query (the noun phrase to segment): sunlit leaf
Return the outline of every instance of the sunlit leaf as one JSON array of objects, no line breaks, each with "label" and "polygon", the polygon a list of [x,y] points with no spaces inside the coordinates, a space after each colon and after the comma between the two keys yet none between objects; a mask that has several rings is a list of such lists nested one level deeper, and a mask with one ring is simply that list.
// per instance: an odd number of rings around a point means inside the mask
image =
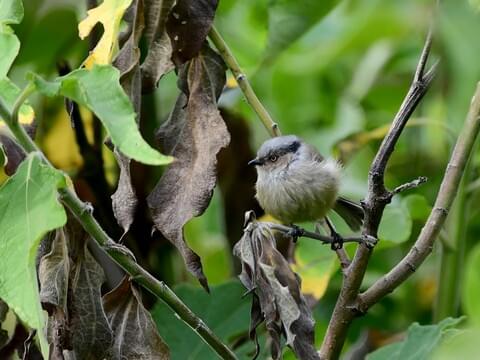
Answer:
[{"label": "sunlit leaf", "polygon": [[92,68],[94,64],[109,64],[118,50],[118,36],[120,28],[120,24],[124,13],[127,8],[131,4],[132,0],[104,0],[103,3],[96,7],[87,11],[87,17],[79,23],[78,29],[80,38],[83,39],[89,35],[94,26],[98,23],[102,23],[104,32],[98,43],[87,58],[84,63],[88,69]]},{"label": "sunlit leaf", "polygon": [[23,18],[24,12],[23,4],[21,0],[2,0],[0,3],[0,24],[17,24],[21,22]]},{"label": "sunlit leaf", "polygon": [[97,115],[107,130],[113,142],[122,153],[140,162],[155,165],[163,165],[171,162],[172,158],[161,154],[149,146],[141,136],[135,121],[136,116],[131,103],[119,84],[119,71],[111,66],[105,65],[101,66],[95,66],[92,70],[80,69],[74,71],[65,76],[56,79],[52,81],[47,81],[35,75],[32,76],[38,91],[48,96],[66,96],[79,104],[87,107]]},{"label": "sunlit leaf", "polygon": [[[65,223],[66,219],[65,211],[57,199],[57,188],[65,186],[65,180],[61,173],[43,164],[37,154],[30,154],[20,166],[14,176],[8,179],[0,190],[0,230],[2,234],[0,238],[0,253],[5,255],[0,263],[0,296],[30,328],[39,329],[38,334],[43,338],[44,317],[40,304],[35,267],[35,256],[40,240],[45,233],[61,226]],[[42,353],[47,354],[46,343],[42,340]]]},{"label": "sunlit leaf", "polygon": [[420,325],[416,322],[409,327],[406,339],[400,342],[391,344],[377,350],[367,356],[367,360],[421,360],[429,358],[434,350],[440,343],[443,337],[448,331],[450,329],[458,326],[463,319],[461,318],[456,319],[448,318],[435,325]]}]

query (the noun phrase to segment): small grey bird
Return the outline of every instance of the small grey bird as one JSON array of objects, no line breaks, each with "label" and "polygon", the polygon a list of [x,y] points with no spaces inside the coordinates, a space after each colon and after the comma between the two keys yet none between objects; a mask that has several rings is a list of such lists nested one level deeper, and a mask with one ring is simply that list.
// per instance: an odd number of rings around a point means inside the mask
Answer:
[{"label": "small grey bird", "polygon": [[298,137],[293,135],[272,138],[263,143],[258,152],[256,158],[250,161],[248,165],[256,165],[258,176],[256,184],[256,197],[263,209],[270,215],[287,224],[292,224],[307,221],[317,221],[326,219],[332,235],[337,243],[332,245],[332,249],[342,247],[341,238],[335,231],[326,217],[328,211],[332,209],[342,217],[352,230],[358,230],[362,225],[364,213],[362,207],[354,202],[338,196],[342,167],[337,161],[322,156],[315,147],[306,143]]}]

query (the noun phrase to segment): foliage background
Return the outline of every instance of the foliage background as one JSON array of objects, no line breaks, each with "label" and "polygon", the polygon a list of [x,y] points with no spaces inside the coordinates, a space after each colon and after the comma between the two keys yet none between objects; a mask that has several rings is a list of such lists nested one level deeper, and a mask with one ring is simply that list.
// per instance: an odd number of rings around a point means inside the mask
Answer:
[{"label": "foliage background", "polygon": [[[429,176],[429,182],[418,189],[398,197],[387,209],[380,231],[381,242],[371,259],[364,286],[368,285],[398,262],[422,227],[435,196],[457,133],[464,120],[474,87],[479,78],[480,17],[467,1],[442,0],[439,12],[434,12],[431,0],[364,0],[305,2],[305,11],[294,1],[220,0],[215,23],[252,82],[254,89],[284,133],[297,134],[319,148],[322,153],[342,158],[346,164],[342,192],[358,201],[365,195],[368,168],[381,139],[407,91],[431,18],[436,20],[433,56],[441,59],[439,75],[401,138],[387,171],[387,186],[393,187],[422,175]],[[478,275],[480,215],[475,205],[478,201],[478,154],[474,154],[467,179],[460,190],[460,198],[442,238],[425,264],[412,278],[352,325],[346,351],[360,338],[367,336],[373,349],[393,339],[413,322],[428,323],[445,317],[480,313],[475,300],[475,275],[467,276],[467,288],[462,286],[465,271]],[[254,180],[240,159],[248,158],[268,135],[236,87],[233,79],[228,80],[229,87],[219,99],[234,141],[242,153],[224,152],[219,171],[220,183],[205,214],[191,221],[186,228],[186,240],[201,257],[210,284],[219,285],[235,278],[235,263],[231,256],[231,247],[241,233],[242,214],[251,197]],[[72,68],[78,67],[87,53],[87,43],[78,39],[77,24],[84,16],[87,5],[73,0],[25,0],[25,20],[14,29],[23,45],[9,77],[21,87],[29,70],[50,77],[56,75],[58,62],[68,62]],[[102,223],[112,236],[120,237],[121,231],[112,220],[110,205],[97,198],[85,178],[81,157],[62,101],[39,97],[32,99],[39,127],[37,140],[53,164],[72,175],[78,193],[100,210]],[[159,278],[178,288],[185,299],[201,297],[196,281],[187,274],[182,260],[168,242],[156,235],[150,236],[150,223],[143,203],[126,241],[142,263]],[[330,249],[302,239],[296,254],[296,268],[304,279],[304,290],[316,296],[317,343],[321,342],[339,290],[341,275]],[[164,76],[156,93],[143,98],[141,129],[144,137],[154,145],[153,132],[169,113],[178,95],[174,73]],[[162,170],[135,164],[134,181],[139,198],[148,194]],[[224,321],[212,328],[234,339],[247,327],[248,307],[244,301],[236,299],[244,315],[232,319],[233,329],[223,329]],[[112,192],[118,175],[111,152],[104,150],[105,173]],[[212,295],[213,302],[241,292],[237,285],[227,284],[215,289]],[[168,323],[169,312],[145,295],[159,323]],[[171,349],[175,349],[175,330],[158,327]],[[462,254],[462,243],[472,259],[466,267]],[[437,299],[450,299],[445,309],[434,306]],[[212,355],[205,348],[203,353],[192,358],[208,358]],[[343,224],[338,223],[341,232],[348,231]],[[457,308],[454,303],[460,299],[463,306]],[[205,299],[205,308],[215,306]],[[110,287],[116,279],[112,272]]]}]

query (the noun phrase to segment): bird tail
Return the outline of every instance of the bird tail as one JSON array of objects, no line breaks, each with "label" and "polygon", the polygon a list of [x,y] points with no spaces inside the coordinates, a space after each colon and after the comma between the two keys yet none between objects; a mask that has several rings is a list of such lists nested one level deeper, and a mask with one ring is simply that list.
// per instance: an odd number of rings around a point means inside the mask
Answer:
[{"label": "bird tail", "polygon": [[346,199],[342,197],[339,197],[336,202],[333,209],[335,212],[339,214],[352,230],[355,231],[359,230],[363,224],[364,214],[363,208],[358,204],[352,201]]}]

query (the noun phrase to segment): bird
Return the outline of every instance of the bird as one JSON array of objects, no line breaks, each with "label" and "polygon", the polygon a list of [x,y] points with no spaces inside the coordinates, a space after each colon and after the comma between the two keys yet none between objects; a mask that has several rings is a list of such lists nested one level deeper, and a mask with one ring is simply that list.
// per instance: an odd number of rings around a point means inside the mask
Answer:
[{"label": "bird", "polygon": [[333,239],[332,249],[338,249],[342,247],[342,239],[328,219],[327,214],[332,209],[339,214],[351,229],[355,231],[359,230],[363,222],[364,212],[360,204],[338,195],[342,173],[342,166],[335,159],[323,157],[316,148],[295,135],[286,135],[272,138],[264,142],[260,147],[255,158],[247,164],[256,167],[257,172],[256,191],[256,198],[264,211],[284,223],[292,226],[293,231],[291,235],[295,239],[302,234],[294,232],[298,227],[294,223],[305,222],[317,222],[325,219]]}]

